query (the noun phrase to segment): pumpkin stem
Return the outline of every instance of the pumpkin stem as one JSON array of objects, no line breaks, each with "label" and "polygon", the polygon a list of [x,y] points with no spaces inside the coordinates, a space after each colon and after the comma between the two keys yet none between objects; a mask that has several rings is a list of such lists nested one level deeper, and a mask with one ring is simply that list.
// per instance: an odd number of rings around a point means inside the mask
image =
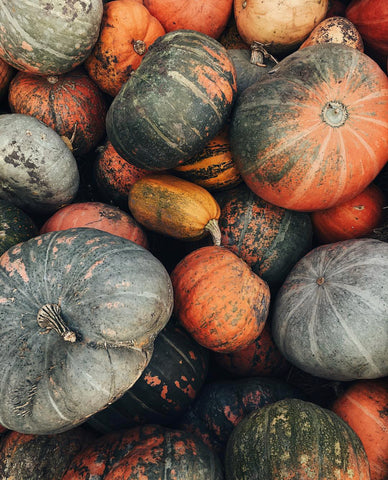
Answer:
[{"label": "pumpkin stem", "polygon": [[275,62],[275,65],[279,63],[276,58],[271,55],[266,49],[265,47],[269,46],[271,44],[263,44],[257,41],[253,41],[251,45],[250,44],[251,54],[250,63],[254,64],[254,65],[262,67],[266,67],[266,64],[265,64],[263,59],[268,58]]},{"label": "pumpkin stem", "polygon": [[47,81],[51,84],[55,84],[57,83],[59,79],[58,76],[52,75],[51,75],[47,77]]},{"label": "pumpkin stem", "polygon": [[146,43],[142,40],[135,40],[131,43],[133,43],[133,47],[135,52],[139,55],[144,55],[146,51]]},{"label": "pumpkin stem", "polygon": [[319,286],[323,285],[325,281],[324,277],[320,277],[318,278],[317,278],[316,282]]},{"label": "pumpkin stem", "polygon": [[215,219],[211,219],[204,228],[205,228],[205,230],[209,232],[213,240],[214,245],[219,246],[221,245],[221,232],[218,223],[219,222]]},{"label": "pumpkin stem", "polygon": [[325,104],[322,110],[322,118],[329,126],[334,127],[339,127],[343,125],[346,121],[348,117],[348,112],[346,106],[339,102],[334,101],[330,101]]},{"label": "pumpkin stem", "polygon": [[37,321],[39,326],[46,329],[47,333],[52,329],[56,331],[64,340],[74,343],[76,340],[76,334],[66,326],[60,314],[62,310],[58,304],[47,304],[40,308],[37,317]]}]

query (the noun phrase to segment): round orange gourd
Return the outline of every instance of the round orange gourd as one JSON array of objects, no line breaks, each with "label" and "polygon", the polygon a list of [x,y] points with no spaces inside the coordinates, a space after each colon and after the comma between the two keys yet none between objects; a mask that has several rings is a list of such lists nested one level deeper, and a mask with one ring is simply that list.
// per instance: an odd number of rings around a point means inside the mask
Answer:
[{"label": "round orange gourd", "polygon": [[220,243],[220,233],[218,222],[220,215],[220,207],[211,194],[202,187],[186,180],[167,174],[150,174],[141,178],[131,186],[128,198],[129,209],[137,221],[148,229],[180,239],[191,240],[198,240],[210,232],[216,245]]},{"label": "round orange gourd", "polygon": [[372,184],[354,198],[343,203],[325,210],[321,210],[312,212],[311,217],[314,230],[318,240],[322,243],[328,243],[366,236],[379,226],[383,218],[383,210],[385,202],[384,194],[377,185]]},{"label": "round orange gourd", "polygon": [[117,94],[121,87],[129,78],[131,74],[140,64],[149,46],[159,37],[166,33],[162,25],[147,9],[141,2],[134,0],[115,0],[105,4],[99,37],[91,53],[85,62],[85,66],[90,76],[103,91],[113,96]]},{"label": "round orange gourd", "polygon": [[361,440],[368,458],[372,480],[386,480],[388,477],[388,382],[386,378],[377,380],[361,380],[354,383],[342,394],[335,400],[332,406],[332,410],[348,424],[355,432]]},{"label": "round orange gourd", "polygon": [[185,256],[175,267],[171,274],[174,293],[175,314],[183,326],[198,343],[211,350],[217,352],[229,353],[244,348],[253,343],[263,330],[268,315],[270,299],[270,292],[267,283],[254,273],[246,263],[231,251],[223,247],[217,246],[206,246],[198,249]]}]

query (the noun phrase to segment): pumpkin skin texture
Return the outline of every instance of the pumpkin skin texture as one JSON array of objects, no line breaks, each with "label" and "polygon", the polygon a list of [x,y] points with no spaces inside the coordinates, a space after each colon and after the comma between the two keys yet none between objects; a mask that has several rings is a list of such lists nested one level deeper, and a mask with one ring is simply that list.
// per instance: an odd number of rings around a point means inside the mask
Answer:
[{"label": "pumpkin skin texture", "polygon": [[383,219],[383,215],[385,203],[385,198],[383,193],[377,185],[371,184],[362,192],[354,198],[334,207],[324,210],[312,212],[311,217],[315,234],[319,242],[324,243],[328,243],[366,236],[373,232],[374,229],[380,225]]},{"label": "pumpkin skin texture", "polygon": [[8,93],[8,87],[11,80],[15,72],[12,66],[11,66],[4,61],[0,59],[0,101],[4,96],[5,98],[7,91]]},{"label": "pumpkin skin texture", "polygon": [[216,39],[220,36],[226,26],[232,11],[233,0],[202,0],[195,2],[188,0],[181,0],[178,6],[174,0],[143,0],[146,7],[163,25],[167,32],[183,29],[195,30]]},{"label": "pumpkin skin texture", "polygon": [[148,229],[179,239],[192,240],[197,240],[210,233],[215,244],[220,244],[220,233],[218,225],[218,220],[220,213],[219,205],[210,193],[201,186],[172,175],[162,174],[150,174],[141,178],[130,187],[128,198],[129,209],[136,220]]},{"label": "pumpkin skin texture", "polygon": [[[170,279],[162,264],[146,249],[124,238],[94,229],[81,227],[62,231],[46,233],[10,248],[0,258],[0,282],[1,288],[0,319],[8,327],[2,334],[1,356],[4,360],[1,364],[1,380],[0,423],[10,429],[31,434],[51,434],[69,430],[119,397],[138,379],[151,357],[154,339],[166,324],[171,314],[173,298]],[[49,304],[59,306],[58,318],[52,322],[41,309]]]},{"label": "pumpkin skin texture", "polygon": [[276,206],[262,199],[253,193],[246,185],[242,185],[226,193],[223,199],[219,223],[221,232],[221,245],[231,250],[237,255],[247,262],[254,272],[267,282],[272,291],[276,291],[284,281],[287,275],[296,262],[312,248],[312,242],[313,230],[311,220],[307,213],[293,211]]},{"label": "pumpkin skin texture", "polygon": [[93,47],[98,37],[103,11],[103,5],[101,0],[57,0],[48,2],[44,0],[37,0],[32,3],[27,0],[18,1],[12,0],[1,0],[0,7],[2,14],[2,28],[0,32],[0,57],[11,65],[20,70],[42,75],[57,75],[72,70],[86,59]]},{"label": "pumpkin skin texture", "polygon": [[313,403],[291,398],[278,401],[249,414],[237,425],[229,438],[226,450],[225,471],[226,480],[270,479],[283,480],[297,479],[302,480],[370,480],[368,460],[360,440],[350,427],[334,413]]},{"label": "pumpkin skin texture", "polygon": [[39,230],[41,234],[53,231],[57,231],[80,227],[84,227],[93,228],[117,235],[132,241],[145,248],[148,248],[148,240],[145,232],[139,224],[128,213],[124,212],[117,207],[100,202],[83,202],[81,203],[74,203],[58,210],[51,216],[46,221]]},{"label": "pumpkin skin texture", "polygon": [[108,107],[105,97],[96,85],[81,68],[79,68],[68,73],[61,75],[39,76],[19,71],[10,83],[8,99],[12,112],[29,115],[34,117],[51,127],[60,135],[67,138],[75,155],[84,155],[96,147],[105,134],[105,118]]},{"label": "pumpkin skin texture", "polygon": [[0,448],[0,471],[2,479],[35,480],[56,480],[61,479],[74,457],[88,445],[94,437],[80,426],[71,430],[55,435],[38,435],[24,434],[14,431],[10,432],[6,435]]},{"label": "pumpkin skin texture", "polygon": [[37,119],[27,115],[12,113],[0,115],[0,198],[10,201],[28,213],[49,214],[66,204],[71,203],[78,192],[80,178],[77,163],[72,153],[65,143],[55,131]]},{"label": "pumpkin skin texture", "polygon": [[333,403],[331,409],[349,425],[354,430],[361,440],[366,452],[370,466],[371,476],[372,480],[385,480],[388,476],[388,378],[376,380],[361,380],[354,383],[342,394]]},{"label": "pumpkin skin texture", "polygon": [[140,64],[145,53],[150,45],[159,37],[166,33],[163,27],[160,23],[141,2],[126,0],[114,0],[104,6],[104,10],[99,37],[91,53],[86,60],[84,65],[90,77],[94,80],[101,90],[114,97],[119,91],[121,87]]},{"label": "pumpkin skin texture", "polygon": [[229,116],[236,92],[235,70],[225,48],[218,42],[209,36],[190,30],[178,30],[159,37],[150,47],[139,66],[114,99],[108,111],[106,123],[108,138],[118,152],[124,159],[138,167],[156,171],[173,168],[189,160],[195,155],[201,152],[208,142],[221,130]]},{"label": "pumpkin skin texture", "polygon": [[386,320],[386,306],[388,292],[385,288],[388,270],[388,243],[367,238],[349,240],[317,247],[304,256],[293,268],[278,293],[272,312],[272,332],[275,343],[286,358],[298,368],[312,375],[332,380],[346,381],[384,377],[388,374],[388,359],[387,355],[388,335]]},{"label": "pumpkin skin texture", "polygon": [[254,273],[245,262],[232,252],[223,247],[215,246],[205,246],[194,251],[185,256],[170,273],[174,291],[175,312],[177,317],[183,326],[199,344],[213,351],[229,353],[241,349],[254,342],[263,329],[269,312],[270,292],[267,283]]},{"label": "pumpkin skin texture", "polygon": [[386,163],[388,156],[388,77],[371,58],[354,48],[340,44],[325,43],[298,50],[280,62],[275,72],[245,90],[238,98],[231,125],[231,141],[232,153],[243,179],[251,190],[266,201],[291,210],[311,211],[329,208],[355,196],[370,184]]}]

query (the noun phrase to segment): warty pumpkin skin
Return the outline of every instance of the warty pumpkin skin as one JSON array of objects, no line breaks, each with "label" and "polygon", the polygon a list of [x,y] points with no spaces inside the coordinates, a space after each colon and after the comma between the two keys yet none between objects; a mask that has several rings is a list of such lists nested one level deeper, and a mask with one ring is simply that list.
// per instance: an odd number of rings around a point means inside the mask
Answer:
[{"label": "warty pumpkin skin", "polygon": [[300,369],[312,375],[332,380],[346,381],[378,378],[388,376],[388,364],[387,347],[388,343],[387,312],[388,291],[386,287],[388,270],[388,242],[366,238],[348,240],[317,247],[304,256],[293,268],[277,294],[272,311],[272,332],[275,343],[288,361]]},{"label": "warty pumpkin skin", "polygon": [[220,209],[218,204],[211,194],[201,186],[183,179],[167,174],[150,174],[141,178],[130,187],[128,198],[129,210],[137,221],[142,225],[151,230],[180,239],[191,240],[197,240],[210,233],[215,244],[220,244],[220,233],[218,225],[218,219],[220,215]]},{"label": "warty pumpkin skin", "polygon": [[103,11],[103,4],[101,0],[57,0],[53,1],[39,0],[32,2],[28,0],[1,0],[0,7],[2,14],[2,27],[0,31],[0,57],[11,65],[20,70],[42,75],[57,75],[72,70],[86,59],[93,47],[98,37]]},{"label": "warty pumpkin skin", "polygon": [[204,34],[189,30],[176,30],[158,38],[150,47],[139,66],[114,99],[108,111],[106,124],[108,137],[119,154],[125,159],[138,167],[156,171],[173,168],[189,160],[195,155],[201,152],[208,142],[221,130],[229,116],[236,93],[235,69],[224,47],[214,39]]},{"label": "warty pumpkin skin", "polygon": [[247,480],[254,479],[289,480],[293,479],[304,480],[370,480],[369,465],[365,451],[359,438],[345,422],[331,411],[301,399],[289,398],[270,404],[247,415],[236,427],[229,438],[226,450],[225,473],[226,480]]},{"label": "warty pumpkin skin", "polygon": [[121,87],[140,64],[149,46],[159,37],[166,33],[159,20],[152,15],[142,2],[134,0],[116,0],[104,5],[104,10],[99,37],[91,53],[86,60],[84,64],[89,75],[103,91],[114,97],[119,91]]},{"label": "warty pumpkin skin", "polygon": [[251,190],[266,201],[291,210],[310,211],[328,208],[354,197],[368,186],[384,166],[388,157],[388,77],[371,58],[354,48],[339,44],[325,43],[298,50],[281,61],[271,75],[249,87],[238,97],[231,124],[230,136],[232,152],[241,175]]},{"label": "warty pumpkin skin", "polygon": [[105,97],[97,86],[80,67],[62,75],[40,76],[24,72],[18,72],[11,82],[9,89],[8,101],[12,112],[33,116],[55,130],[60,135],[67,138],[75,155],[83,155],[96,147],[105,134],[105,118],[108,108],[108,104]]},{"label": "warty pumpkin skin", "polygon": [[173,295],[169,276],[162,264],[146,249],[124,238],[94,229],[81,227],[62,231],[46,233],[10,248],[0,257],[0,320],[3,327],[1,348],[0,423],[10,429],[24,433],[41,434],[58,433],[72,428],[117,399],[137,380],[151,357],[154,339],[167,322],[172,312]]},{"label": "warty pumpkin skin", "polygon": [[267,283],[254,273],[246,263],[231,251],[219,246],[206,246],[198,249],[185,256],[176,266],[171,273],[171,278],[174,290],[175,314],[183,326],[193,337],[200,344],[213,351],[227,353],[241,349],[252,343],[256,339],[263,329],[269,312],[270,292]]}]

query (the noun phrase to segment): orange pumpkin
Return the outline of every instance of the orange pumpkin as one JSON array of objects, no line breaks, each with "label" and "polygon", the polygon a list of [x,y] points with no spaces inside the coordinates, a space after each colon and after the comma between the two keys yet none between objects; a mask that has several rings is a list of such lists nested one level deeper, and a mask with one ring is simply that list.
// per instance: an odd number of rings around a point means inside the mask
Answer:
[{"label": "orange pumpkin", "polygon": [[108,107],[106,99],[99,89],[83,70],[79,68],[63,75],[41,76],[19,71],[9,85],[9,104],[12,112],[33,116],[53,129],[60,135],[68,139],[75,155],[85,154],[93,149],[105,134],[105,119]]},{"label": "orange pumpkin", "polygon": [[386,480],[388,477],[388,383],[387,378],[374,380],[360,380],[353,384],[335,400],[332,406],[332,410],[346,422],[355,432],[361,440],[368,458],[372,480]]},{"label": "orange pumpkin", "polygon": [[81,203],[74,203],[66,206],[58,210],[50,217],[46,221],[41,228],[40,233],[42,234],[47,232],[64,230],[76,227],[85,227],[98,229],[130,240],[148,249],[148,241],[145,233],[142,228],[128,213],[124,212],[117,207],[99,202],[83,202]]},{"label": "orange pumpkin", "polygon": [[5,96],[6,93],[8,89],[9,84],[13,76],[14,72],[15,71],[13,67],[0,58],[0,101],[4,95]]},{"label": "orange pumpkin", "polygon": [[115,0],[105,4],[99,37],[91,53],[85,62],[85,66],[90,76],[102,90],[112,96],[116,96],[121,87],[129,78],[132,72],[136,70],[148,48],[158,37],[166,33],[162,25],[147,9],[141,2],[133,0]]},{"label": "orange pumpkin", "polygon": [[322,243],[328,243],[366,236],[379,226],[383,218],[383,210],[385,203],[385,198],[383,193],[377,185],[371,184],[362,192],[354,198],[343,203],[325,210],[321,210],[312,212],[311,217],[314,230],[318,240]]},{"label": "orange pumpkin", "polygon": [[179,0],[179,3],[175,0],[144,0],[144,4],[153,16],[157,18],[165,28],[166,32],[184,29],[194,30],[208,35],[217,39],[221,34],[226,26],[232,11],[233,0],[201,0],[193,2],[192,0]]},{"label": "orange pumpkin", "polygon": [[175,267],[171,273],[171,278],[174,292],[175,314],[183,326],[199,344],[215,352],[230,353],[244,348],[253,343],[263,330],[269,312],[270,292],[267,283],[254,273],[246,263],[236,255],[226,248],[218,246],[205,246],[194,251],[185,256]]}]

